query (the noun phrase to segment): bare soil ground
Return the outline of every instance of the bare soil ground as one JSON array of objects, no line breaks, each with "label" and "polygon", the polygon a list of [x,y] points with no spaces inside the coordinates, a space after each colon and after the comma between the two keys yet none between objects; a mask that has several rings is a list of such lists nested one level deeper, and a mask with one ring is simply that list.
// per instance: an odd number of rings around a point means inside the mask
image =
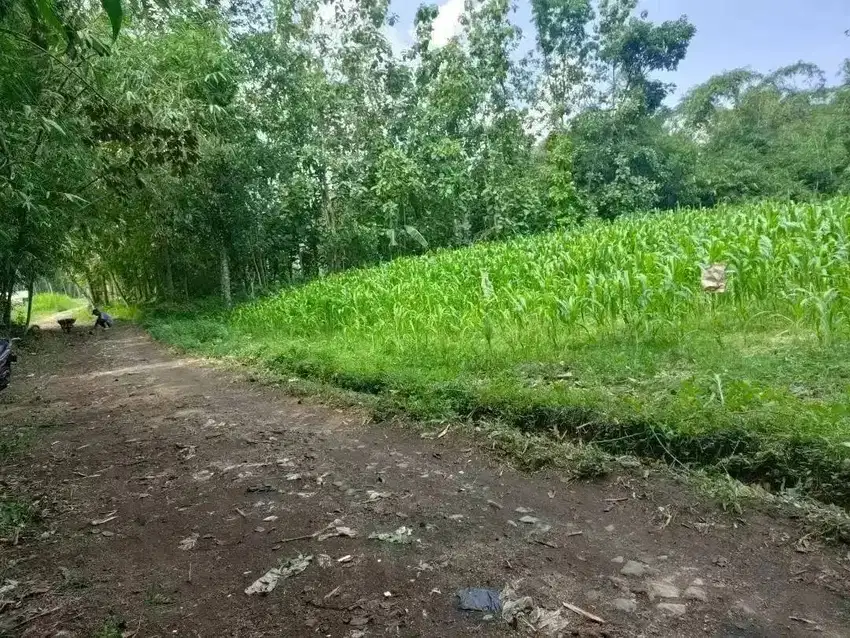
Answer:
[{"label": "bare soil ground", "polygon": [[[528,635],[541,627],[542,610],[560,612],[554,635],[603,636],[850,636],[850,559],[845,548],[808,543],[794,521],[762,512],[728,515],[663,475],[628,469],[597,482],[568,482],[556,473],[521,474],[487,452],[486,443],[448,435],[438,440],[423,440],[413,428],[370,423],[366,415],[296,399],[230,371],[171,354],[133,326],[101,334],[44,332],[37,345],[24,348],[9,391],[0,396],[0,424],[32,430],[30,446],[0,469],[0,494],[37,501],[41,522],[0,544],[0,636],[241,636],[427,636]],[[510,626],[499,615],[458,611],[456,593],[462,587],[506,588],[533,599],[534,608]],[[273,567],[300,554],[313,557],[303,572],[283,580],[268,594],[247,595],[244,590]],[[358,536],[309,537],[338,519]],[[398,544],[368,537],[402,527],[410,531]],[[606,621],[602,624],[563,607],[567,602]]]}]

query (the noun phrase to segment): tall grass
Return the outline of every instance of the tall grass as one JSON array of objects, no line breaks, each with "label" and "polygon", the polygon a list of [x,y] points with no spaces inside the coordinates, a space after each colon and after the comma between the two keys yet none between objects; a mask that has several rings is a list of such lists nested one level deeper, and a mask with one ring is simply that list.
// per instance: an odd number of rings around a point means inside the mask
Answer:
[{"label": "tall grass", "polygon": [[[326,338],[333,335],[371,342],[393,350],[430,350],[434,345],[456,348],[459,342],[506,349],[556,349],[579,334],[591,340],[607,333],[627,334],[640,340],[683,328],[717,315],[744,328],[761,313],[813,331],[824,342],[847,328],[850,294],[850,264],[847,245],[850,234],[850,200],[837,200],[825,205],[768,204],[635,217],[608,224],[595,224],[573,232],[525,238],[507,243],[482,244],[463,251],[446,251],[422,258],[398,260],[377,268],[345,273],[237,310],[232,325],[245,331],[297,338]],[[722,295],[706,295],[700,287],[700,265],[726,262],[730,275],[729,291]]]},{"label": "tall grass", "polygon": [[[376,267],[339,274],[205,320],[173,317],[152,326],[158,337],[216,354],[233,354],[356,389],[380,393],[416,416],[494,415],[525,429],[552,428],[619,449],[658,455],[684,463],[717,463],[736,476],[766,478],[777,485],[797,482],[802,467],[810,491],[850,503],[850,418],[850,198],[815,204],[770,203],[632,217],[561,232],[399,260]],[[730,277],[725,294],[710,294],[701,290],[701,266],[725,262]]]},{"label": "tall grass", "polygon": [[[64,294],[56,293],[38,293],[33,296],[32,311],[32,320],[34,321],[51,315],[76,309],[86,304],[86,300],[82,299],[76,299]],[[26,301],[13,307],[14,319],[15,323],[23,323],[26,319],[27,305]]]}]

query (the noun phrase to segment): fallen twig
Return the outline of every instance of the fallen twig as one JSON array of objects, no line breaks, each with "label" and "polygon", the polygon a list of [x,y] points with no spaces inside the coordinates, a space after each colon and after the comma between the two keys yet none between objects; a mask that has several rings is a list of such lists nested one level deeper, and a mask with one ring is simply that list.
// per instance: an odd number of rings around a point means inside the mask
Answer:
[{"label": "fallen twig", "polygon": [[104,518],[98,519],[94,519],[89,523],[93,526],[99,526],[105,524],[114,520],[118,518],[116,509],[108,514]]},{"label": "fallen twig", "polygon": [[304,540],[309,540],[317,537],[320,532],[317,532],[312,534],[296,537],[282,539],[277,542],[284,543],[297,541]]},{"label": "fallen twig", "polygon": [[567,534],[568,537],[571,537],[583,535],[583,531],[575,531]]},{"label": "fallen twig", "polygon": [[331,605],[313,600],[308,600],[307,604],[315,607],[321,609],[337,611],[346,612],[350,611],[360,606],[356,604],[344,607],[340,606]]},{"label": "fallen twig", "polygon": [[599,624],[604,624],[607,622],[605,620],[572,604],[567,602],[563,602],[563,606],[573,612],[577,614],[581,615],[590,620]]},{"label": "fallen twig", "polygon": [[559,549],[558,545],[549,541],[534,539],[533,542],[542,545],[555,549]]},{"label": "fallen twig", "polygon": [[794,616],[789,616],[789,619],[798,622],[809,625],[813,625],[814,626],[818,624],[818,623],[812,620],[806,618]]}]

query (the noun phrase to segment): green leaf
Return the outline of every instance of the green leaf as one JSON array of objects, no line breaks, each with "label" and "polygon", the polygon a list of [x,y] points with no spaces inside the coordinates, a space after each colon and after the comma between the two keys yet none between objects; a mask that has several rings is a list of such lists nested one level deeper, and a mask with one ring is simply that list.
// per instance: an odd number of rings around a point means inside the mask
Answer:
[{"label": "green leaf", "polygon": [[109,46],[100,41],[99,39],[93,36],[87,36],[85,39],[86,43],[99,55],[103,57],[109,56],[111,52]]},{"label": "green leaf", "polygon": [[65,29],[54,9],[52,0],[37,0],[38,11],[45,23],[51,27],[61,32]]},{"label": "green leaf", "polygon": [[55,130],[64,136],[66,133],[58,123],[50,118],[42,117],[42,120],[46,126]]},{"label": "green leaf", "polygon": [[113,40],[116,39],[121,28],[123,17],[123,10],[121,0],[101,0],[102,5],[109,18],[112,28],[113,36]]},{"label": "green leaf", "polygon": [[407,224],[404,228],[406,233],[413,239],[418,243],[425,249],[428,249],[429,245],[427,241],[423,235],[414,227]]}]

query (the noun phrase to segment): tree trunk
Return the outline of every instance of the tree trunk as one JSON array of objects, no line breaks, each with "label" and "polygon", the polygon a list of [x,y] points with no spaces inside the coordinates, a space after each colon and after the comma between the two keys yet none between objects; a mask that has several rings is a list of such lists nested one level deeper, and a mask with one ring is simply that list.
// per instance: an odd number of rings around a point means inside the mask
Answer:
[{"label": "tree trunk", "polygon": [[175,296],[175,292],[172,261],[169,247],[167,245],[165,249],[166,271],[166,294],[169,301],[173,300]]},{"label": "tree trunk", "polygon": [[112,274],[112,281],[116,291],[117,291],[119,296],[125,303],[130,303],[126,295],[120,285],[116,276],[114,272]]},{"label": "tree trunk", "polygon": [[226,307],[230,308],[232,304],[231,289],[230,268],[228,252],[226,247],[223,243],[220,248],[221,287],[222,297]]},{"label": "tree trunk", "polygon": [[[256,272],[257,278],[257,283],[261,290],[265,288],[264,279],[261,270],[260,264],[255,253],[253,256],[254,267]],[[254,296],[253,291],[253,283],[252,286],[252,297]]]},{"label": "tree trunk", "polygon": [[7,277],[4,281],[0,281],[0,308],[0,327],[11,330],[12,295],[14,290],[15,277],[14,270],[10,264],[7,268]]},{"label": "tree trunk", "polygon": [[339,269],[338,264],[338,245],[336,235],[336,220],[331,205],[328,181],[328,169],[324,167],[321,173],[321,203],[323,218],[324,216],[327,231],[331,239],[327,266],[330,271],[336,271]]},{"label": "tree trunk", "polygon": [[91,297],[93,305],[98,306],[103,305],[99,288],[95,282],[89,281],[89,293]]},{"label": "tree trunk", "polygon": [[31,279],[28,286],[28,296],[25,326],[24,325],[25,330],[29,328],[32,316],[32,306],[34,294],[34,281],[35,280]]}]

